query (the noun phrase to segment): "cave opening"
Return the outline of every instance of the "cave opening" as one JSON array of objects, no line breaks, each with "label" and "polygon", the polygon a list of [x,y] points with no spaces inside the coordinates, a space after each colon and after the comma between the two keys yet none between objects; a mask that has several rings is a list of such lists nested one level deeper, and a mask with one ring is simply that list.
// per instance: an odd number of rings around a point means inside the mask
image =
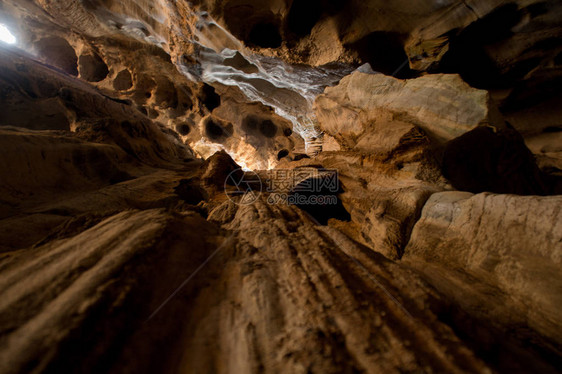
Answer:
[{"label": "cave opening", "polygon": [[180,135],[184,136],[188,135],[191,131],[191,127],[186,123],[181,123],[176,126],[176,130]]},{"label": "cave opening", "polygon": [[121,91],[125,91],[131,89],[133,86],[133,81],[132,76],[129,70],[125,69],[124,69],[117,74],[113,82],[113,86],[116,90]]},{"label": "cave opening", "polygon": [[224,131],[222,127],[217,123],[211,120],[207,123],[205,127],[206,129],[206,134],[210,139],[217,140],[224,136]]},{"label": "cave opening", "polygon": [[107,77],[109,73],[109,69],[107,65],[103,59],[99,55],[95,54],[86,54],[80,56],[78,61],[80,74],[81,78],[82,78],[90,82],[99,82],[103,80]]},{"label": "cave opening", "polygon": [[488,192],[504,194],[529,195],[547,195],[560,193],[558,179],[546,178],[537,165],[534,156],[525,144],[522,136],[516,131],[511,129],[503,130],[495,130],[489,127],[479,127],[447,143],[444,154],[443,165],[443,175],[448,178],[456,189],[476,193]]},{"label": "cave opening", "polygon": [[279,151],[277,155],[277,160],[280,160],[285,157],[289,155],[289,151],[287,149],[283,149]]},{"label": "cave opening", "polygon": [[[457,36],[452,36],[448,52],[444,55],[439,68],[446,73],[459,73],[463,79],[473,87],[487,89],[505,87],[509,82],[509,76],[502,73],[488,53],[485,47],[495,43],[499,43],[513,35],[512,28],[520,22],[522,15],[516,3],[509,3],[498,8],[489,14],[465,28]],[[526,68],[519,64],[518,69]],[[513,71],[514,66],[508,70]],[[518,76],[522,75],[511,72]]]},{"label": "cave opening", "polygon": [[224,124],[217,120],[209,117],[205,124],[205,133],[207,137],[211,140],[215,142],[221,142],[232,135],[233,131],[233,127],[232,124]]},{"label": "cave opening", "polygon": [[8,44],[14,44],[18,41],[17,40],[16,38],[6,26],[2,24],[0,24],[0,41],[5,43]]},{"label": "cave opening", "polygon": [[282,38],[279,31],[278,27],[272,23],[263,22],[255,24],[248,35],[248,40],[250,44],[260,47],[265,48],[277,48],[281,46],[282,42]]},{"label": "cave opening", "polygon": [[258,131],[260,119],[256,117],[251,115],[246,117],[245,117],[242,122],[242,129],[248,134],[252,135],[256,135]]},{"label": "cave opening", "polygon": [[351,216],[344,206],[339,196],[344,191],[341,187],[334,189],[328,180],[334,176],[318,176],[305,179],[292,188],[289,194],[289,201],[291,205],[294,205],[306,212],[317,222],[322,225],[327,225],[330,218],[347,222],[351,221]]},{"label": "cave opening", "polygon": [[323,0],[295,0],[290,9],[287,19],[287,24],[288,30],[299,37],[303,37],[309,34],[322,15],[323,9]]},{"label": "cave opening", "polygon": [[206,193],[202,187],[200,179],[193,178],[191,179],[184,179],[180,180],[179,184],[174,189],[175,194],[182,200],[191,205],[196,205],[200,202],[206,200],[208,197]]},{"label": "cave opening", "polygon": [[356,42],[349,45],[352,50],[356,52],[360,60],[364,63],[369,63],[373,70],[402,79],[412,78],[415,74],[405,62],[409,60],[403,46],[403,41],[404,37],[400,34],[395,32],[380,32],[376,31],[368,35]]},{"label": "cave opening", "polygon": [[214,87],[205,83],[204,83],[202,88],[200,97],[201,101],[206,108],[211,112],[215,109],[221,105],[221,100],[220,95],[217,94]]},{"label": "cave opening", "polygon": [[68,74],[74,76],[78,76],[78,58],[74,49],[66,39],[55,36],[50,37],[46,37],[38,41],[35,46],[39,56],[49,64],[62,70]]},{"label": "cave opening", "polygon": [[277,133],[277,126],[270,120],[263,120],[259,125],[259,130],[261,134],[267,138],[274,138]]}]

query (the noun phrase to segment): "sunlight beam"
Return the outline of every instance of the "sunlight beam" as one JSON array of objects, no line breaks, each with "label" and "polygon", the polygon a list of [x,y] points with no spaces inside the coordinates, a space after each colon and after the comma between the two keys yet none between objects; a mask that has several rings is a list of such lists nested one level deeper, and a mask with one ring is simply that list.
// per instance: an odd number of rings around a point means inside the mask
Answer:
[{"label": "sunlight beam", "polygon": [[15,44],[16,42],[16,37],[9,31],[7,27],[1,24],[0,25],[0,41],[9,44]]}]

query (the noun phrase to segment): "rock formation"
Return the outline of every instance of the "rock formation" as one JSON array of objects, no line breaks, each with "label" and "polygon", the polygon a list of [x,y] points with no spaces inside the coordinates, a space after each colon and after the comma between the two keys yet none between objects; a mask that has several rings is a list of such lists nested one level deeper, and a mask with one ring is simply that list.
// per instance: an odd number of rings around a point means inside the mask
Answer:
[{"label": "rock formation", "polygon": [[465,373],[558,373],[562,365],[562,180],[561,105],[562,4],[558,1],[517,0],[512,2],[470,0],[412,1],[255,0],[135,1],[87,0],[4,0],[0,5],[0,22],[17,36],[17,45],[0,45],[0,373]]}]

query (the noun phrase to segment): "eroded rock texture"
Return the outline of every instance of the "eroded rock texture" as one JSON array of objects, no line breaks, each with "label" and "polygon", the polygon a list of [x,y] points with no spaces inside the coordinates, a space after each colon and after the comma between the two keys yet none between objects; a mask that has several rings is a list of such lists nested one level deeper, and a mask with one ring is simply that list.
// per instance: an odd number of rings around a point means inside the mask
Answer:
[{"label": "eroded rock texture", "polygon": [[[480,320],[485,320],[492,328],[501,330],[496,337],[490,337],[489,345],[502,335],[506,341],[521,340],[543,340],[547,346],[558,340],[560,317],[558,296],[551,290],[560,288],[559,281],[561,238],[560,197],[524,197],[511,195],[473,194],[462,192],[445,192],[432,195],[425,206],[420,220],[416,225],[404,258],[405,262],[420,270],[438,289],[457,301],[461,309],[470,313]],[[521,321],[533,327],[534,333],[522,327]],[[433,266],[439,263],[447,265],[439,270]],[[481,330],[477,334],[488,335],[494,333]],[[507,325],[498,324],[496,320],[509,321]],[[460,329],[470,329],[476,326],[465,326]],[[460,293],[457,287],[468,291]],[[508,358],[500,356],[496,359],[503,360]],[[519,308],[526,304],[530,308]],[[455,279],[453,287],[451,279]],[[521,355],[529,354],[523,351]]]},{"label": "eroded rock texture", "polygon": [[27,1],[6,0],[0,4],[0,21],[18,36],[17,46],[0,46],[0,373],[511,373],[558,373],[562,365],[562,229],[560,109],[560,1],[333,1],[329,0]]}]

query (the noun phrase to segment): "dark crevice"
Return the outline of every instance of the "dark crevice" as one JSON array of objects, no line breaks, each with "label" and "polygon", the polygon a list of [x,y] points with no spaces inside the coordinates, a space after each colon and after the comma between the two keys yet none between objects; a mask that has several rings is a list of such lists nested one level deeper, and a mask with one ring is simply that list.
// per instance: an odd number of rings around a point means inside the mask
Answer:
[{"label": "dark crevice", "polygon": [[285,157],[289,155],[289,151],[286,149],[282,149],[282,150],[278,152],[277,157],[278,160],[280,160]]},{"label": "dark crevice", "polygon": [[550,126],[543,129],[543,133],[551,133],[562,132],[562,127],[558,127]]},{"label": "dark crevice", "polygon": [[440,66],[441,71],[448,73],[458,73],[471,85],[478,88],[501,88],[508,84],[510,77],[503,77],[500,71],[485,49],[487,45],[500,42],[513,35],[512,28],[520,22],[522,15],[516,3],[509,3],[498,8],[484,17],[474,22],[457,35],[451,35],[449,50],[442,59]]},{"label": "dark crevice", "polygon": [[259,23],[254,25],[250,32],[248,36],[248,42],[252,45],[264,48],[277,48],[281,46],[282,42],[282,38],[280,34],[279,29],[275,24],[271,23]]},{"label": "dark crevice", "polygon": [[538,167],[531,151],[527,148],[521,135],[516,130],[499,130],[487,127],[479,127],[449,142],[445,148],[443,163],[443,175],[448,178],[456,189],[473,193],[490,192],[504,194],[531,195],[548,195],[556,192],[556,183],[546,179]]},{"label": "dark crevice", "polygon": [[74,49],[68,42],[66,39],[58,37],[47,37],[40,40],[36,43],[35,47],[39,56],[51,65],[59,68],[70,75],[74,76],[78,76],[78,58]]},{"label": "dark crevice", "polygon": [[186,123],[181,123],[176,126],[176,130],[179,134],[184,136],[188,135],[191,131],[191,127]]},{"label": "dark crevice", "polygon": [[293,158],[294,161],[298,161],[304,159],[311,159],[309,158],[311,157],[306,154],[301,153],[299,154],[295,154],[295,156]]},{"label": "dark crevice", "polygon": [[213,87],[207,84],[204,84],[201,90],[200,100],[210,113],[215,109],[221,105],[221,100],[220,95],[218,95]]},{"label": "dark crevice", "polygon": [[189,204],[195,205],[202,201],[206,200],[207,196],[206,192],[201,186],[201,181],[198,179],[184,179],[180,181],[178,186],[174,188],[175,194],[182,200]]},{"label": "dark crevice", "polygon": [[[530,372],[553,373],[557,372],[556,368],[561,367],[562,361],[559,356],[546,347],[553,345],[538,336],[533,336],[532,332],[522,327],[513,330],[508,333],[501,331],[488,323],[469,314],[457,306],[450,304],[431,307],[441,322],[451,327],[455,334],[481,359],[498,372],[505,373],[523,373]],[[539,340],[542,344],[536,344]]]},{"label": "dark crevice", "polygon": [[301,37],[305,36],[310,33],[312,29],[321,17],[323,10],[323,0],[295,0],[290,9],[287,19],[287,26],[288,30],[296,35],[296,36]]},{"label": "dark crevice", "polygon": [[265,120],[260,123],[259,128],[260,133],[264,136],[268,138],[274,138],[277,133],[277,126],[270,120]]},{"label": "dark crevice", "polygon": [[205,133],[207,137],[211,140],[216,142],[220,142],[232,136],[233,131],[232,124],[225,125],[218,121],[210,117],[205,124]]},{"label": "dark crevice", "polygon": [[131,74],[129,70],[125,69],[125,70],[120,71],[115,78],[113,82],[113,86],[116,90],[123,91],[128,90],[133,87],[132,75]]},{"label": "dark crevice", "polygon": [[351,221],[351,215],[345,208],[339,196],[343,191],[336,176],[331,175],[327,176],[312,177],[304,180],[295,186],[289,193],[289,203],[296,206],[310,214],[319,224],[326,225],[331,218],[347,222]]},{"label": "dark crevice", "polygon": [[95,54],[88,54],[84,55],[81,55],[79,59],[79,66],[80,74],[81,78],[86,80],[90,82],[99,82],[103,80],[108,76],[109,70],[108,66],[105,62],[99,55]]},{"label": "dark crevice", "polygon": [[354,43],[347,46],[357,53],[362,63],[369,63],[374,71],[380,72],[389,75],[394,75],[399,78],[410,78],[414,76],[414,72],[409,68],[408,61],[408,57],[403,46],[403,37],[401,34],[392,32],[374,32]]},{"label": "dark crevice", "polygon": [[242,130],[250,135],[271,138],[276,137],[278,129],[274,122],[268,119],[263,119],[253,115],[251,115],[244,118],[242,122]]},{"label": "dark crevice", "polygon": [[525,9],[529,14],[532,18],[534,18],[547,13],[549,9],[547,2],[539,2],[530,5],[525,8]]}]

